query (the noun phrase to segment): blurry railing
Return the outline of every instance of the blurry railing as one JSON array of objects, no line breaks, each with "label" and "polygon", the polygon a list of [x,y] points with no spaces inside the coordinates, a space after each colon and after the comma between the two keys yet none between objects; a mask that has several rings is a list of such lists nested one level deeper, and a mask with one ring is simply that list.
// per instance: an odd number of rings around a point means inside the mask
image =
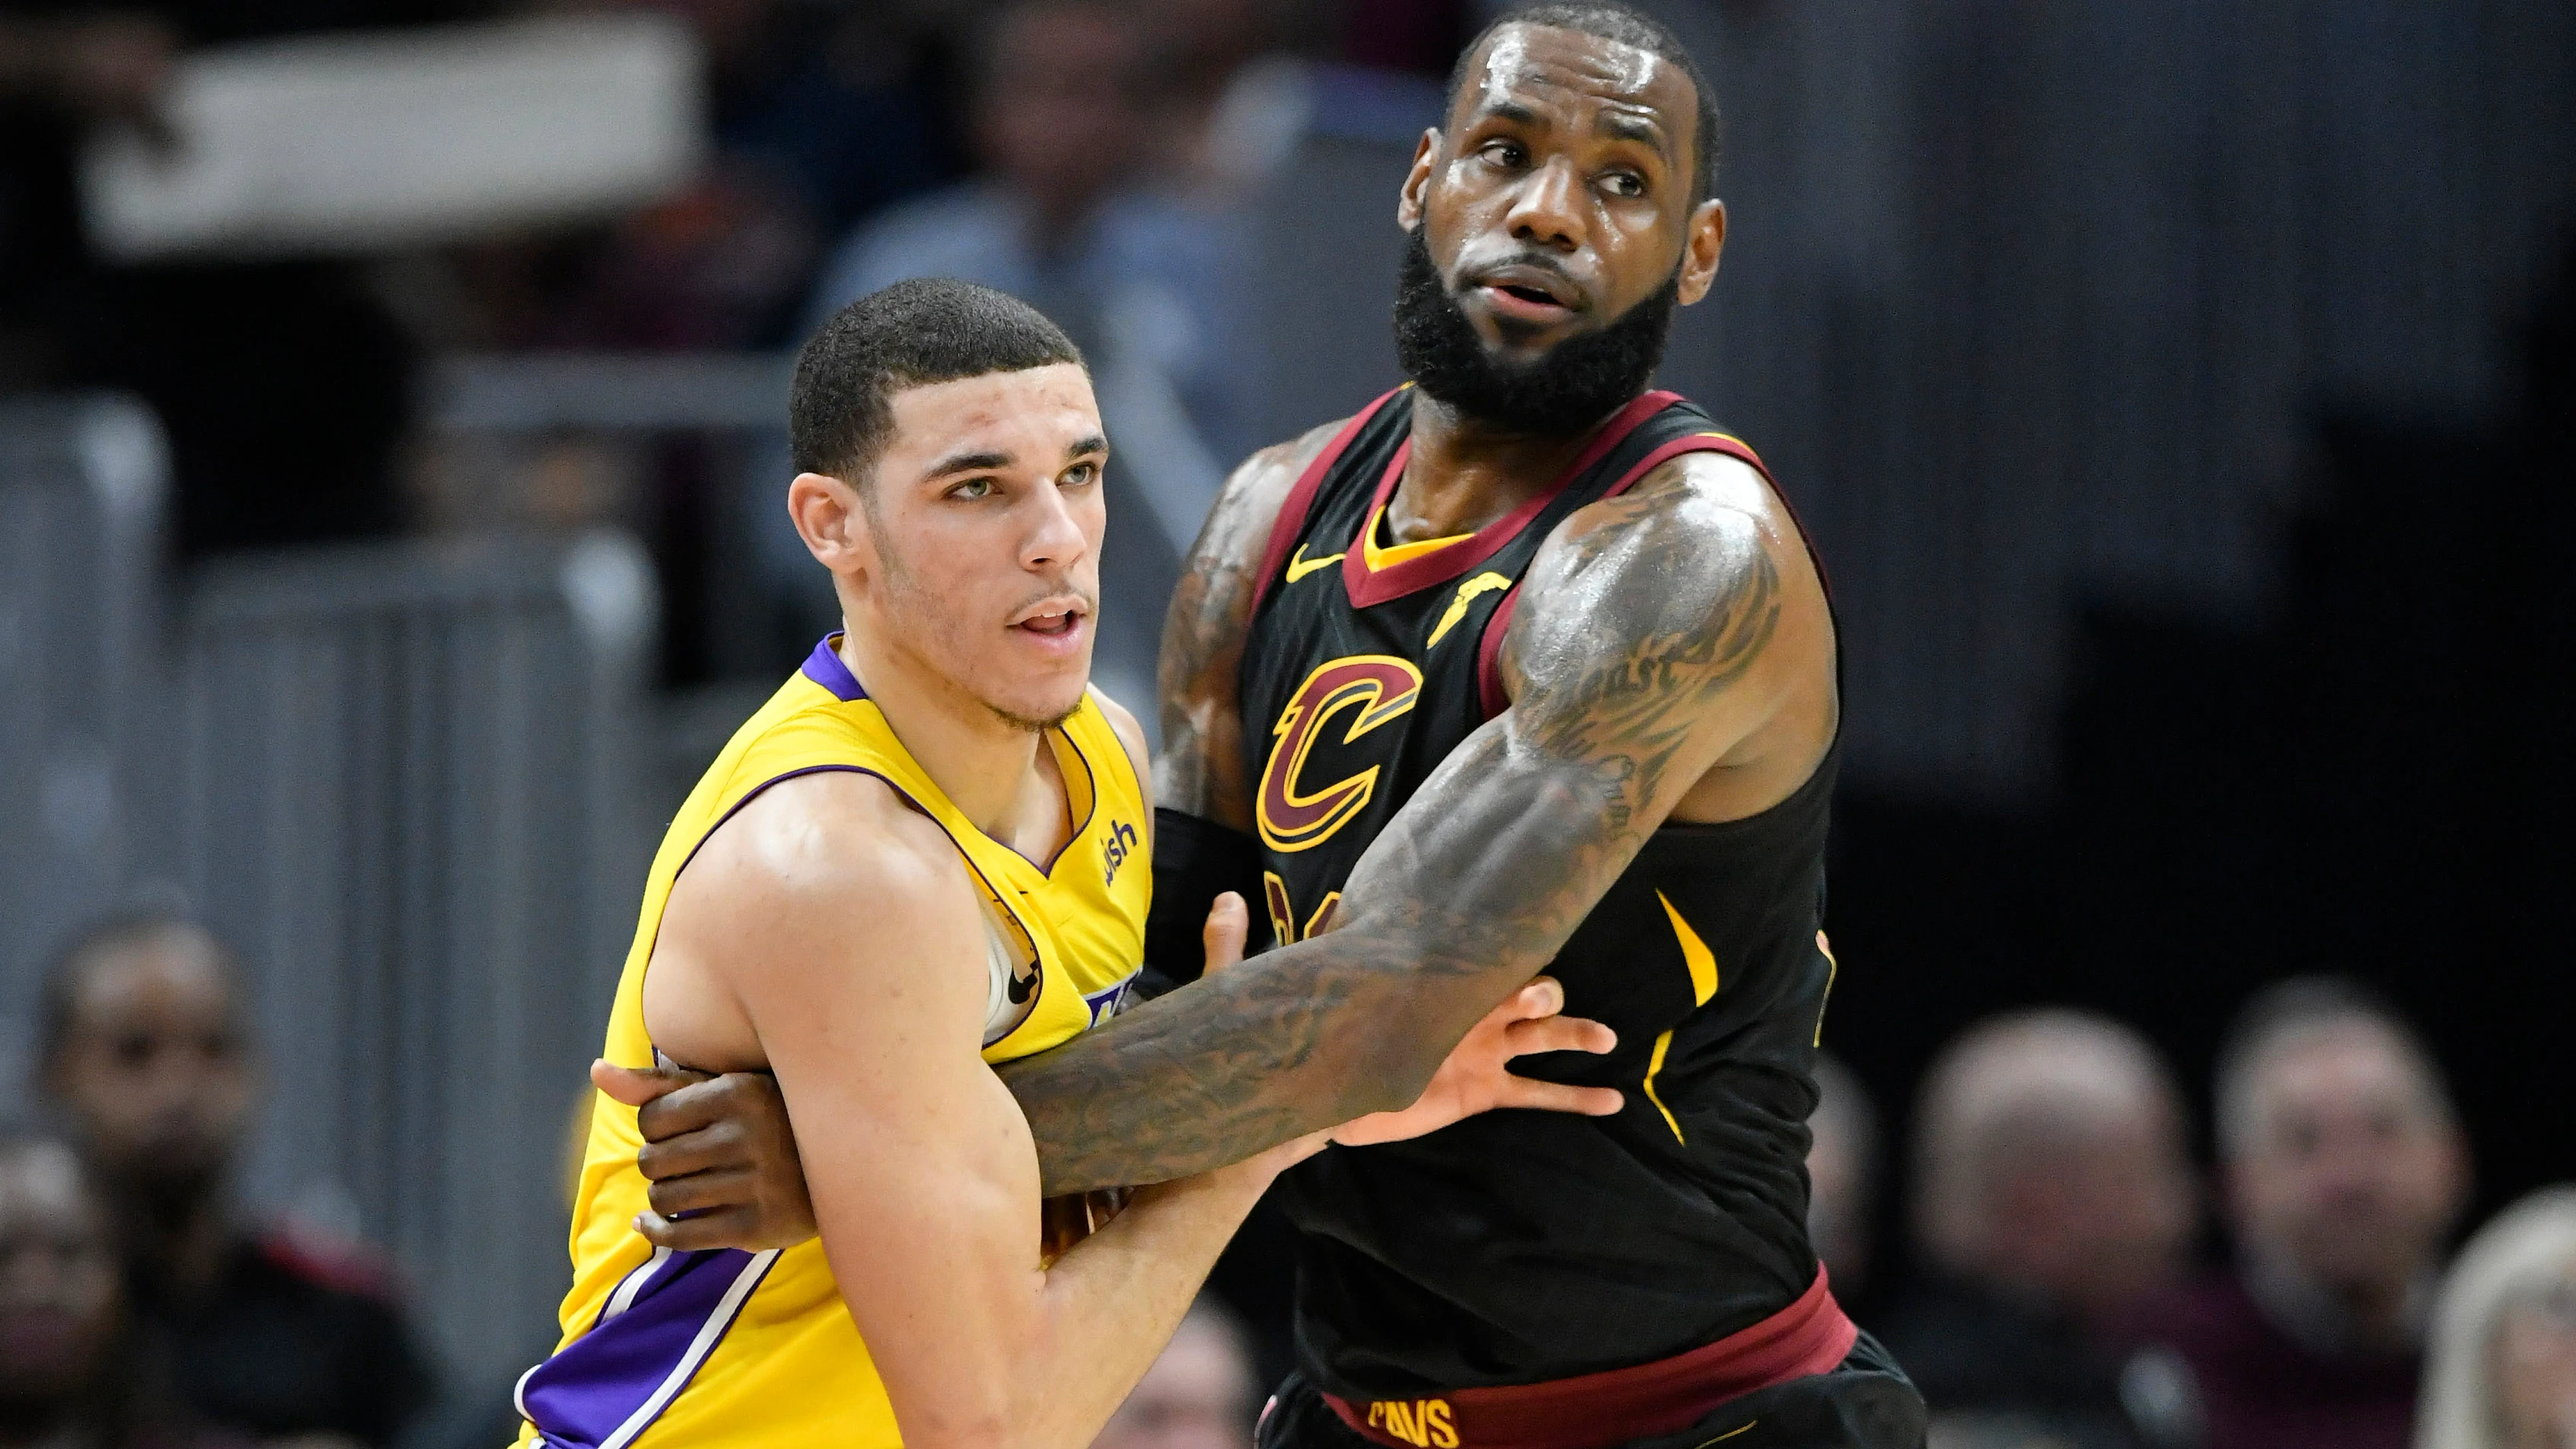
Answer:
[{"label": "blurry railing", "polygon": [[249,1186],[272,1202],[335,1187],[368,1233],[400,1256],[452,1362],[481,1378],[530,1351],[562,1290],[566,1122],[586,1084],[653,838],[637,806],[655,593],[642,554],[621,536],[593,535],[562,545],[513,540],[314,551],[225,561],[196,582],[186,613],[185,791],[180,806],[188,888],[208,920],[252,965],[275,1097]]},{"label": "blurry railing", "polygon": [[153,744],[168,717],[170,695],[156,646],[163,608],[159,567],[167,466],[159,429],[146,411],[129,401],[93,398],[0,404],[0,1106],[15,1100],[27,1078],[38,973],[45,955],[66,930],[105,906],[159,849],[152,778],[162,761]]},{"label": "blurry railing", "polygon": [[107,907],[157,895],[181,898],[242,953],[273,1099],[241,1185],[248,1200],[352,1227],[397,1253],[436,1343],[467,1384],[488,1381],[544,1349],[562,1286],[566,1131],[597,1045],[656,832],[645,800],[654,772],[649,663],[657,596],[643,553],[621,534],[355,546],[223,559],[170,588],[160,550],[164,463],[150,418],[127,404],[89,400],[0,409],[0,1014],[10,1028],[7,1095],[24,1082],[38,973],[66,932]]}]

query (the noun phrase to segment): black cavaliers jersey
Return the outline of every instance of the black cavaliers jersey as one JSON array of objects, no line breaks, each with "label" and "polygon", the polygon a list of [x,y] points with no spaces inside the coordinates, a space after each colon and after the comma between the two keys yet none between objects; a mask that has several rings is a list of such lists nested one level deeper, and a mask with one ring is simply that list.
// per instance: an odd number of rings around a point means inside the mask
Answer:
[{"label": "black cavaliers jersey", "polygon": [[[1492,1112],[1408,1143],[1329,1149],[1281,1178],[1278,1198],[1299,1230],[1298,1335],[1303,1367],[1329,1391],[1355,1399],[1543,1381],[1670,1357],[1756,1323],[1797,1299],[1819,1271],[1805,1232],[1807,1126],[1820,1021],[1834,969],[1820,930],[1827,814],[1837,747],[1793,796],[1755,818],[1658,830],[1548,968],[1566,986],[1566,1013],[1609,1023],[1620,1043],[1610,1056],[1563,1053],[1516,1062],[1523,1075],[1623,1089],[1628,1106],[1609,1119],[1530,1111]],[[1494,662],[1525,569],[1556,524],[1683,451],[1720,451],[1760,467],[1752,452],[1675,394],[1649,392],[1621,411],[1551,488],[1467,540],[1373,569],[1370,547],[1408,456],[1411,392],[1399,389],[1354,419],[1302,476],[1275,527],[1243,657],[1241,696],[1272,935],[1284,944],[1328,927],[1350,871],[1377,834],[1459,742],[1506,706]]]}]

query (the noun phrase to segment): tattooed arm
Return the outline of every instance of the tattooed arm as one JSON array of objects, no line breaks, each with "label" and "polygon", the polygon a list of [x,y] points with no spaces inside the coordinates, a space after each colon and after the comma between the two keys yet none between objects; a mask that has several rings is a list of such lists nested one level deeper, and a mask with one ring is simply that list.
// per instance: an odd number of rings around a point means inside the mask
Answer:
[{"label": "tattooed arm", "polygon": [[1156,803],[1250,834],[1255,824],[1242,744],[1238,677],[1259,571],[1270,532],[1298,476],[1344,425],[1337,421],[1255,454],[1230,477],[1191,551],[1166,616],[1158,667],[1163,748],[1155,760]]},{"label": "tattooed arm", "polygon": [[[1775,731],[1789,701],[1830,688],[1832,638],[1819,585],[1795,530],[1751,471],[1728,458],[1696,453],[1668,462],[1629,493],[1585,508],[1559,529],[1534,560],[1500,658],[1512,705],[1450,755],[1366,852],[1346,886],[1333,930],[1161,999],[1059,1049],[1003,1070],[1039,1144],[1047,1192],[1170,1179],[1234,1161],[1317,1128],[1410,1103],[1460,1036],[1505,994],[1541,971],[1646,840],[1694,787],[1731,769],[1779,776],[1784,797],[1824,753],[1811,720]],[[1163,667],[1166,798],[1231,824],[1250,824],[1234,680],[1270,503],[1247,548],[1221,506],[1202,538],[1167,629]]]}]

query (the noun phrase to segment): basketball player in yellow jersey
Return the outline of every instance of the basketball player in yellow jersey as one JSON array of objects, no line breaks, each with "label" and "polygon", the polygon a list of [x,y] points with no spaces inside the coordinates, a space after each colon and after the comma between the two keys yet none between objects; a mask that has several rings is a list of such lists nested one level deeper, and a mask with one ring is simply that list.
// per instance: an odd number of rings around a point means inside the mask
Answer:
[{"label": "basketball player in yellow jersey", "polygon": [[[833,575],[847,623],[735,736],[682,808],[656,860],[609,1028],[608,1063],[774,1073],[801,1151],[821,1238],[782,1250],[670,1252],[632,1230],[647,1201],[633,1110],[613,1099],[598,1104],[573,1227],[574,1276],[559,1351],[521,1380],[522,1443],[575,1447],[1086,1445],[1171,1334],[1213,1258],[1273,1175],[1322,1145],[1320,1135],[1194,1178],[1144,1188],[1104,1227],[1043,1261],[1039,1167],[1025,1120],[988,1065],[1064,1043],[1109,1011],[1138,965],[1151,882],[1143,745],[1133,719],[1087,687],[1107,449],[1081,357],[1052,323],[1003,294],[951,282],[915,282],[859,300],[829,322],[800,355],[790,412],[798,465],[789,506],[805,543]],[[1502,1062],[1521,1051],[1609,1049],[1608,1029],[1552,1016],[1562,996],[1541,982],[1496,1008],[1415,1107],[1342,1128],[1344,1142],[1410,1137],[1492,1104],[1616,1112],[1620,1094],[1512,1078]],[[1210,965],[1239,954],[1246,909],[1230,896],[1209,919]]]}]

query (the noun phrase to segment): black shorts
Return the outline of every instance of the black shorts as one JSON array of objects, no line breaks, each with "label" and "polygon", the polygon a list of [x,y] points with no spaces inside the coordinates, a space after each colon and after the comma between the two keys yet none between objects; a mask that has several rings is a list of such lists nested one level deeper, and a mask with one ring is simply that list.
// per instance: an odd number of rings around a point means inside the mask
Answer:
[{"label": "black shorts", "polygon": [[[1732,1399],[1686,1430],[1628,1442],[1625,1449],[1750,1449],[1922,1449],[1926,1436],[1926,1410],[1920,1395],[1885,1350],[1864,1332],[1840,1367],[1832,1372],[1793,1380]],[[1380,1449],[1348,1427],[1302,1375],[1291,1374],[1270,1403],[1256,1437],[1257,1449]]]}]

